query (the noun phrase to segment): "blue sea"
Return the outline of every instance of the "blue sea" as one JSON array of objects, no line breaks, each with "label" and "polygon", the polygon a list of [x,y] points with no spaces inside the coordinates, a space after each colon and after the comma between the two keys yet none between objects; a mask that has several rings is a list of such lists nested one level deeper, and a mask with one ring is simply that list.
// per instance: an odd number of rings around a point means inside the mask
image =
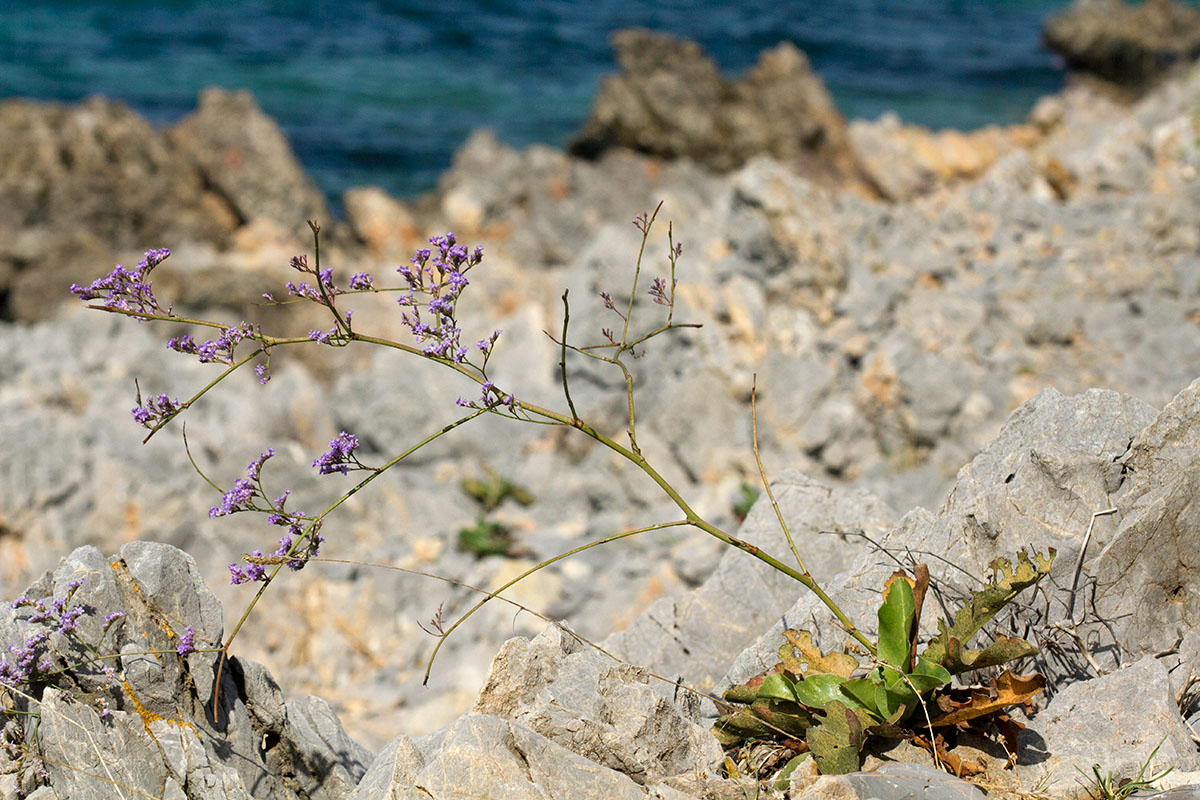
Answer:
[{"label": "blue sea", "polygon": [[90,3],[11,0],[0,8],[0,97],[20,96],[72,102],[96,93],[122,100],[157,123],[171,123],[193,109],[198,92],[207,85],[249,89],[288,134],[302,162],[335,203],[345,188],[372,183],[405,197],[430,189],[471,130],[488,126],[510,145],[561,144],[583,122],[600,77],[616,69],[606,37],[614,30],[638,25],[698,40],[727,72],[741,72],[766,48],[786,39],[804,49],[846,116],[872,118],[893,109],[905,120],[937,127],[965,128],[1021,120],[1038,97],[1063,85],[1061,66],[1039,43],[1044,17],[1064,7],[1068,0],[861,0],[706,2],[699,0],[586,0],[341,0],[337,2],[130,0]]}]

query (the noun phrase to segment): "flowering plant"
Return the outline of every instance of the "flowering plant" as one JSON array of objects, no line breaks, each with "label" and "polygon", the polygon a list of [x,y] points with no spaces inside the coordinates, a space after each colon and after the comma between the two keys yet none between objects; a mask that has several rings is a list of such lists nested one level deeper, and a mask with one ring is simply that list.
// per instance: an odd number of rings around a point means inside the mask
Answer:
[{"label": "flowering plant", "polygon": [[[865,679],[850,678],[859,662],[844,653],[835,670],[783,669],[736,698],[756,707],[723,720],[725,744],[734,745],[745,739],[743,733],[779,732],[776,704],[789,703],[809,723],[795,728],[799,735],[813,731],[815,753],[831,735],[828,726],[811,724],[815,713],[845,724],[847,707],[857,714],[852,732],[834,736],[840,754],[863,726],[884,725],[893,730],[949,681],[950,659],[914,658],[917,620],[911,599],[920,582],[897,581],[880,612],[880,636],[874,640],[861,631],[809,572],[778,508],[759,459],[764,487],[787,540],[795,566],[719,528],[697,513],[641,450],[638,440],[634,379],[626,360],[643,356],[645,343],[668,332],[700,326],[675,321],[676,270],[683,251],[668,227],[667,275],[654,276],[645,292],[665,312],[657,324],[641,331],[634,324],[634,298],[638,296],[644,255],[659,208],[633,219],[642,236],[626,304],[619,305],[607,291],[600,293],[600,303],[616,317],[613,326],[600,329],[601,341],[580,346],[569,341],[570,305],[564,291],[562,333],[548,337],[558,346],[564,407],[556,410],[527,401],[489,375],[489,361],[503,332],[495,330],[466,345],[457,309],[470,284],[469,273],[483,263],[483,248],[470,249],[450,233],[435,237],[396,271],[402,282],[387,287],[365,272],[354,273],[344,289],[321,263],[319,226],[311,220],[313,264],[305,254],[293,257],[289,264],[302,278],[285,282],[286,299],[263,296],[271,304],[304,302],[316,304],[327,316],[330,324],[300,337],[276,337],[245,321],[234,324],[182,317],[154,297],[149,274],[170,255],[166,250],[150,250],[136,270],[117,269],[87,287],[72,286],[72,291],[94,308],[146,320],[168,321],[216,331],[214,337],[198,343],[190,334],[172,338],[168,348],[225,367],[216,378],[184,401],[162,394],[139,397],[132,416],[152,437],[237,370],[252,365],[260,383],[270,380],[270,358],[276,348],[297,346],[344,347],[356,341],[401,351],[456,372],[478,385],[478,396],[457,398],[463,415],[378,465],[365,464],[356,454],[360,439],[342,430],[311,464],[321,475],[361,473],[355,485],[315,515],[289,509],[290,490],[272,498],[263,488],[261,474],[275,450],[265,449],[225,491],[204,476],[222,496],[209,512],[215,518],[246,512],[266,514],[267,524],[285,529],[269,555],[257,550],[228,566],[233,584],[257,584],[257,591],[221,648],[226,653],[260,598],[285,566],[295,572],[319,556],[325,519],[351,496],[421,448],[484,414],[573,430],[601,444],[635,466],[661,489],[679,511],[678,519],[637,528],[585,544],[543,561],[489,592],[452,624],[444,625],[439,613],[431,626],[438,640],[425,670],[426,681],[440,648],[454,631],[488,601],[535,572],[576,553],[645,532],[683,526],[695,528],[791,577],[816,595],[865,654],[872,672]],[[595,360],[621,372],[626,410],[624,441],[602,433],[603,427],[580,416],[572,398],[566,365],[568,357]],[[397,292],[400,318],[412,341],[397,341],[360,330],[343,300],[351,295]],[[824,757],[821,762],[840,771],[857,762],[859,748],[848,757]],[[969,614],[961,629],[969,629],[976,617]]]}]

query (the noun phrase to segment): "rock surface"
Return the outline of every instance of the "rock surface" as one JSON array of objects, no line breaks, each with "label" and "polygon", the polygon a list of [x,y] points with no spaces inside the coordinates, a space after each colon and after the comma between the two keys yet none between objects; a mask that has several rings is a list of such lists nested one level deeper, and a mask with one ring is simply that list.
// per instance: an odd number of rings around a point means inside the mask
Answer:
[{"label": "rock surface", "polygon": [[801,163],[810,174],[836,175],[853,165],[846,143],[845,123],[820,79],[814,74],[804,53],[787,43],[761,53],[757,64],[737,81],[729,81],[696,43],[645,30],[635,29],[616,32],[611,40],[621,72],[603,81],[586,122],[568,147],[573,154],[592,157],[617,146],[665,158],[687,157],[717,170],[735,169],[757,154],[769,154],[783,161]]},{"label": "rock surface", "polygon": [[1174,67],[1194,61],[1200,54],[1200,14],[1192,6],[1170,0],[1153,0],[1132,4],[1119,0],[1077,0],[1068,10],[1049,19],[1043,31],[1043,38],[1047,46],[1061,54],[1070,68],[1087,72],[1122,85],[1143,86]]},{"label": "rock surface", "polygon": [[[5,605],[0,621],[0,644],[17,665],[13,651],[31,651],[36,667],[6,700],[32,716],[7,718],[3,734],[11,749],[3,756],[5,771],[16,769],[20,784],[31,792],[34,782],[47,784],[59,798],[107,798],[122,789],[153,797],[333,799],[348,795],[365,773],[372,754],[348,737],[326,702],[316,698],[286,702],[271,675],[260,665],[233,656],[220,665],[223,623],[220,605],[203,582],[191,557],[172,546],[134,541],[109,559],[90,546],[78,549],[24,593],[15,608]],[[73,629],[61,623],[64,611],[82,611]],[[37,602],[52,610],[50,620],[37,621]],[[178,653],[188,635],[197,651]]]},{"label": "rock surface", "polygon": [[177,150],[191,159],[209,186],[227,202],[240,224],[262,216],[292,229],[305,219],[328,220],[329,212],[323,196],[296,159],[289,143],[276,123],[264,113],[250,93],[245,91],[230,92],[213,88],[201,93],[196,111],[167,131],[167,137]]},{"label": "rock surface", "polygon": [[[790,157],[738,150],[741,141],[777,141],[756,121],[750,139],[729,138],[740,167],[718,175],[692,159],[665,160],[618,147],[586,161],[546,147],[517,151],[479,133],[434,193],[414,205],[367,190],[351,194],[349,236],[324,253],[340,282],[362,269],[391,284],[397,254],[437,230],[487,248],[463,331],[505,332],[489,370],[524,400],[564,406],[558,349],[543,332],[562,330],[562,287],[570,288],[570,342],[591,344],[614,315],[595,298],[601,289],[656,326],[665,312],[643,295],[651,276],[665,276],[668,218],[682,243],[674,319],[704,324],[654,342],[631,365],[641,447],[695,510],[731,532],[741,482],[756,483],[749,398],[756,395],[761,453],[809,567],[857,619],[872,619],[881,581],[894,566],[865,537],[904,559],[947,559],[936,573],[948,603],[1020,546],[1059,549],[1039,601],[1001,623],[1037,632],[1053,705],[1077,693],[1124,691],[1130,676],[1154,683],[1156,713],[1178,734],[1173,702],[1194,718],[1199,686],[1193,496],[1200,321],[1200,73],[1184,73],[1124,107],[1083,85],[1041,102],[1023,128],[956,136],[856,122],[860,162],[873,165],[883,201],[805,178]],[[195,718],[212,654],[188,655],[189,689],[171,655],[122,657],[122,670],[147,683],[142,703],[164,719],[115,708],[113,725],[48,688],[44,701],[131,754],[120,780],[171,796],[175,788],[238,796],[259,769],[284,792],[347,795],[369,760],[337,726],[374,748],[392,740],[356,791],[362,797],[485,790],[488,761],[527,796],[586,796],[594,787],[629,796],[742,797],[744,788],[718,778],[696,706],[676,683],[719,689],[770,664],[783,624],[809,627],[837,647],[845,634],[793,586],[710,539],[678,528],[644,534],[554,565],[505,594],[631,663],[619,665],[494,601],[451,640],[422,688],[428,640],[415,623],[443,612],[448,621],[476,597],[390,568],[435,572],[471,586],[493,588],[546,557],[648,523],[679,518],[657,485],[562,431],[515,427],[490,419],[466,426],[355,495],[326,526],[326,554],[363,563],[315,564],[268,594],[271,613],[253,615],[235,644],[242,679],[231,692],[245,764],[230,766],[168,720]],[[0,118],[22,158],[0,176],[4,206],[38,234],[1,237],[0,281],[86,281],[109,270],[113,235],[128,249],[167,244],[175,250],[155,289],[199,316],[244,314],[273,329],[286,315],[250,307],[233,296],[278,292],[288,258],[307,247],[288,226],[315,212],[285,141],[215,129],[213,107],[231,109],[255,131],[268,125],[246,98],[218,94],[191,122],[188,137],[157,132],[128,112],[99,99],[70,109],[21,102],[0,105]],[[144,391],[185,397],[214,378],[215,368],[192,363],[162,348],[168,332],[90,312],[0,327],[0,589],[12,598],[61,556],[84,544],[115,553],[132,540],[164,540],[194,555],[230,625],[248,600],[225,567],[253,548],[274,547],[275,529],[207,518],[219,494],[208,492],[168,430],[145,444],[124,419],[133,403],[133,377]],[[341,429],[356,432],[378,464],[457,416],[454,398],[475,387],[388,353],[310,349],[272,362],[272,382],[236,375],[189,410],[188,442],[199,467],[223,487],[244,474],[244,465],[269,446],[271,482],[310,510],[328,507],[351,482],[313,475],[311,463]],[[482,558],[458,548],[458,530],[477,524],[477,505],[459,491],[489,470],[527,488],[536,499],[529,507],[509,499],[492,516],[512,530],[506,554]],[[569,357],[567,372],[581,414],[623,437],[623,377]],[[766,58],[757,88],[688,66],[729,97],[731,109],[798,67],[786,49]],[[382,336],[402,337],[392,297],[357,297],[356,324]],[[787,555],[771,511],[761,502],[738,534]],[[290,210],[268,175],[219,157],[226,147],[276,165],[296,190]],[[665,200],[636,288],[629,287],[641,235],[627,221]],[[221,612],[181,604],[177,620],[214,645]],[[1033,717],[1027,737],[1075,737],[1044,714]],[[842,778],[792,792],[874,792]],[[1172,761],[1191,769],[1185,745],[1173,734]],[[262,754],[261,730],[288,738]],[[187,587],[154,583],[154,602]],[[145,632],[166,650],[175,647],[160,627]],[[64,234],[74,202],[84,222]]]}]

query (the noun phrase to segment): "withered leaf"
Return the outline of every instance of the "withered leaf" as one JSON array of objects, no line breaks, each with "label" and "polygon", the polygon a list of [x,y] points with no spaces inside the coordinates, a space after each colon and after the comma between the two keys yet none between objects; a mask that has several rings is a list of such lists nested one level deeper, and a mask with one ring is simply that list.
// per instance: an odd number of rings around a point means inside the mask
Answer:
[{"label": "withered leaf", "polygon": [[1002,710],[1010,706],[1026,703],[1045,687],[1045,677],[1037,673],[1027,676],[1018,676],[1007,670],[992,680],[989,688],[971,689],[965,697],[960,697],[957,691],[938,698],[938,706],[942,713],[932,718],[932,725],[937,726],[955,725]]},{"label": "withered leaf", "polygon": [[1055,553],[1052,547],[1046,557],[1035,553],[1032,560],[1026,552],[1018,553],[1016,566],[1006,559],[997,559],[992,565],[995,574],[983,589],[973,591],[964,606],[957,611],[952,621],[939,620],[939,634],[930,641],[922,656],[945,666],[953,674],[999,663],[1036,652],[1035,648],[1021,640],[1005,637],[1002,644],[998,641],[983,651],[968,650],[963,646],[1009,602],[1024,589],[1032,585],[1049,573]]},{"label": "withered leaf", "polygon": [[858,660],[848,654],[835,652],[824,654],[818,646],[814,643],[810,632],[788,629],[783,632],[786,642],[779,650],[780,663],[779,667],[797,676],[804,676],[810,673],[829,673],[848,679],[851,674],[859,665]]}]

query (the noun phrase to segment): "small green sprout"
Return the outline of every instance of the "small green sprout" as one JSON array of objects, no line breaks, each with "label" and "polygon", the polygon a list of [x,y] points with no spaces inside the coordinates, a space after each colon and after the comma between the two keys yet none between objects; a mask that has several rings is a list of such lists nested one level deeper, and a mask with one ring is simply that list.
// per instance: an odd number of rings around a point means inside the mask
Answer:
[{"label": "small green sprout", "polygon": [[1151,777],[1146,777],[1145,774],[1151,762],[1168,737],[1164,736],[1142,764],[1136,777],[1122,781],[1114,781],[1112,772],[1108,771],[1106,775],[1101,774],[1100,764],[1092,764],[1093,778],[1080,771],[1089,785],[1086,787],[1090,796],[1096,800],[1125,800],[1140,791],[1157,792],[1155,784],[1170,773],[1173,768],[1169,768]]},{"label": "small green sprout", "polygon": [[465,552],[470,552],[480,558],[495,555],[507,555],[512,547],[513,541],[511,530],[505,524],[485,519],[479,519],[475,526],[458,530],[458,549]]}]

